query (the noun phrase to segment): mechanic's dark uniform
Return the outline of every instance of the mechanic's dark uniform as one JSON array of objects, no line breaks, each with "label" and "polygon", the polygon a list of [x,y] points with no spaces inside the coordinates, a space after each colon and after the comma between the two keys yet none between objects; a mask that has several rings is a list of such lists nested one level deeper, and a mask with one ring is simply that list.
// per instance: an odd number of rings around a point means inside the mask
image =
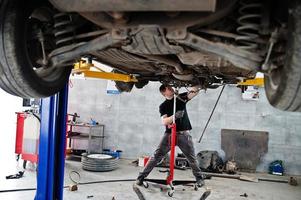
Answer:
[{"label": "mechanic's dark uniform", "polygon": [[[182,118],[176,119],[177,131],[177,145],[181,150],[189,162],[192,169],[193,173],[197,180],[202,178],[202,174],[197,162],[194,149],[192,138],[190,134],[190,130],[192,129],[186,108],[186,103],[189,101],[187,96],[188,94],[187,92],[179,95],[176,101],[176,111],[185,110],[184,114]],[[155,151],[153,156],[151,157],[143,171],[139,174],[138,179],[142,180],[149,175],[152,170],[163,158],[170,150],[171,133],[171,129],[166,126],[166,130],[163,136],[159,145]],[[159,109],[161,116],[167,115],[168,118],[173,115],[173,109],[174,99],[169,100],[167,99],[160,105]]]}]

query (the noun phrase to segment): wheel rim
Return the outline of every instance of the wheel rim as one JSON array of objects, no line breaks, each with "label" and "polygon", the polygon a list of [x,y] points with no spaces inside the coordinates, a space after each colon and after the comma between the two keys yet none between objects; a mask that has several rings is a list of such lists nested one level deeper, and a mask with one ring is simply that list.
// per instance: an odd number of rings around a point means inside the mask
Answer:
[{"label": "wheel rim", "polygon": [[111,159],[112,157],[112,156],[104,154],[91,154],[87,156],[88,158],[99,159]]}]

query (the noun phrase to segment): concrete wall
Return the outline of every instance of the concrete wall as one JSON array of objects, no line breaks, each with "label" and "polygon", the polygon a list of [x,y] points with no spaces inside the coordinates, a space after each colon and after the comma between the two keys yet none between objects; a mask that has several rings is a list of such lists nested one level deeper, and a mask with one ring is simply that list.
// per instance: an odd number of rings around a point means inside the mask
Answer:
[{"label": "concrete wall", "polygon": [[[267,131],[269,132],[269,146],[268,152],[262,159],[262,163],[258,166],[257,171],[268,171],[268,165],[272,160],[280,159],[284,161],[287,174],[301,174],[301,113],[292,113],[280,111],[270,106],[267,101],[263,89],[260,89],[260,97],[259,101],[245,101],[241,100],[241,92],[238,88],[231,86],[226,86],[225,90],[216,109],[216,111],[201,143],[197,143],[203,129],[213,107],[219,93],[220,89],[203,91],[189,103],[187,107],[193,128],[192,133],[195,143],[196,152],[203,150],[216,150],[223,155],[221,148],[221,138],[220,133],[222,128]],[[164,131],[164,127],[161,123],[158,106],[164,99],[158,91],[159,83],[151,83],[141,90],[135,89],[132,92],[119,95],[107,95],[106,92],[107,81],[89,79],[87,80],[72,80],[73,86],[70,90],[69,101],[69,113],[77,112],[81,116],[80,120],[85,121],[89,121],[91,117],[106,125],[105,133],[107,137],[105,141],[105,148],[118,149],[123,150],[123,157],[132,158],[136,158],[142,155],[151,155],[158,143]]]}]

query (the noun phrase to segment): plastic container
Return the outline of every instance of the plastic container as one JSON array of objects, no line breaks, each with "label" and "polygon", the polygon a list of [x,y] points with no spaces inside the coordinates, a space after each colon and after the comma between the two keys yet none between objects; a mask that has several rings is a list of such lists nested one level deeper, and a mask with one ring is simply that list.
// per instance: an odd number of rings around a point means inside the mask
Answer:
[{"label": "plastic container", "polygon": [[103,152],[102,153],[104,154],[113,156],[115,158],[121,158],[121,156],[122,150],[118,150],[112,151],[109,149],[103,149]]}]

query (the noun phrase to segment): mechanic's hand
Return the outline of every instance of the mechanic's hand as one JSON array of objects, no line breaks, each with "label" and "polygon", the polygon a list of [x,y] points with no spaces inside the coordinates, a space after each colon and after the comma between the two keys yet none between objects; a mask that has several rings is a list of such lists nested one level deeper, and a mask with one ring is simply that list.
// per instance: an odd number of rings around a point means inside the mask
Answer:
[{"label": "mechanic's hand", "polygon": [[195,85],[192,87],[190,88],[192,89],[188,92],[193,93],[199,92],[203,87],[201,86],[203,85]]},{"label": "mechanic's hand", "polygon": [[178,119],[183,117],[184,116],[184,112],[186,111],[183,110],[179,110],[181,111],[177,111],[175,114],[175,118]]}]

